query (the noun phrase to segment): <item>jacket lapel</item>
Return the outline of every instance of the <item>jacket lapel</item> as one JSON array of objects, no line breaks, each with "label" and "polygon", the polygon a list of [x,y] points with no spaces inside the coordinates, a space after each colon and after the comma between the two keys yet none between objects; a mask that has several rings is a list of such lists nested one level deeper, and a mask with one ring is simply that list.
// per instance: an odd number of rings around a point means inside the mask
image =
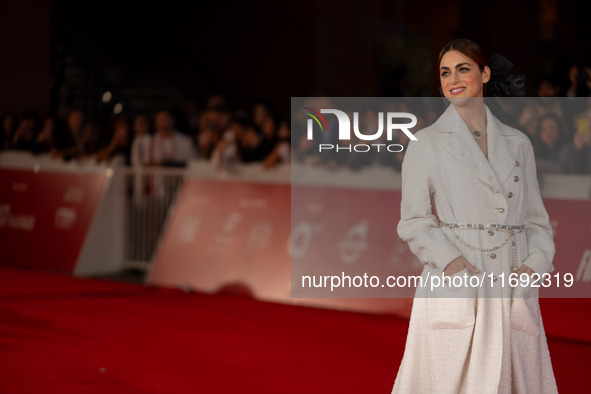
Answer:
[{"label": "jacket lapel", "polygon": [[487,112],[488,126],[487,124],[488,134],[488,160],[494,171],[499,182],[503,184],[510,175],[514,168],[515,162],[518,158],[518,149],[519,133],[515,130],[501,123],[491,112],[488,107],[485,107]]},{"label": "jacket lapel", "polygon": [[451,103],[447,109],[433,125],[435,131],[443,135],[442,147],[469,169],[473,175],[496,192],[502,192],[501,185],[507,178],[512,171],[517,154],[517,132],[504,125],[490,112],[489,108],[485,106],[487,117],[488,160],[481,149],[464,121]]}]

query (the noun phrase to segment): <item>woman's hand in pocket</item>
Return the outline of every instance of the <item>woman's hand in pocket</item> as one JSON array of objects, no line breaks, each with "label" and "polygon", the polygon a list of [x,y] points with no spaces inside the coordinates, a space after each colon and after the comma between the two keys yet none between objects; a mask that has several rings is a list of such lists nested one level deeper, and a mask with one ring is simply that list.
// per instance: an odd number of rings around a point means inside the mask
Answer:
[{"label": "woman's hand in pocket", "polygon": [[468,262],[467,259],[462,256],[460,256],[450,262],[445,268],[443,272],[445,276],[451,276],[459,272],[464,269],[467,269],[471,274],[477,274],[481,272],[475,267]]},{"label": "woman's hand in pocket", "polygon": [[525,273],[529,276],[533,275],[535,272],[530,268],[526,265],[521,265],[521,266],[517,272],[516,273],[516,274],[518,278],[522,275],[521,274]]}]

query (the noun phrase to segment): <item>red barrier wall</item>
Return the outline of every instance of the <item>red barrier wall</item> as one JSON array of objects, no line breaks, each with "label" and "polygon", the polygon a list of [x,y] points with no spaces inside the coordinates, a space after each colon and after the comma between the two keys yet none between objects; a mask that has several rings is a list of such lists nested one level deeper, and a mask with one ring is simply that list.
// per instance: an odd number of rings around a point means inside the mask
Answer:
[{"label": "red barrier wall", "polygon": [[[355,295],[369,298],[291,298],[290,289],[297,291],[289,278],[298,270],[290,270],[290,255],[288,249],[291,228],[292,250],[291,263],[305,271],[306,265],[322,264],[327,274],[344,272],[353,275],[366,273],[408,275],[419,273],[422,266],[396,234],[396,224],[399,219],[400,193],[396,191],[319,187],[297,188],[298,204],[290,218],[290,186],[286,184],[190,179],[185,182],[160,245],[148,283],[167,286],[188,286],[201,291],[215,292],[228,287],[249,292],[263,299],[381,312],[408,312],[411,300],[380,299],[376,297],[413,297],[413,289],[372,289]],[[546,205],[554,226],[557,251],[555,259],[556,272],[562,276],[559,286],[541,290],[544,297],[591,297],[591,202],[547,199]],[[566,289],[564,279],[566,272],[575,277],[575,286]],[[345,294],[335,293],[339,297],[349,297]]]},{"label": "red barrier wall", "polygon": [[0,264],[12,266],[31,267],[73,272],[86,235],[106,184],[106,175],[96,173],[49,172],[43,171],[36,173],[30,170],[3,169],[0,172],[0,251]]}]

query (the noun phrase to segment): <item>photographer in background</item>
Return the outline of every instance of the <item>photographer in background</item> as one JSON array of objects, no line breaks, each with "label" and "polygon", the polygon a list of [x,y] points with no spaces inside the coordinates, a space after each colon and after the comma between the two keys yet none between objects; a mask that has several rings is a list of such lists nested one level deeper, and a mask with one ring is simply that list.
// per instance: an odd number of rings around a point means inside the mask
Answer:
[{"label": "photographer in background", "polygon": [[566,96],[571,97],[586,97],[590,95],[591,91],[591,68],[586,66],[582,66],[572,65],[569,71],[569,76],[570,84],[566,92]]}]

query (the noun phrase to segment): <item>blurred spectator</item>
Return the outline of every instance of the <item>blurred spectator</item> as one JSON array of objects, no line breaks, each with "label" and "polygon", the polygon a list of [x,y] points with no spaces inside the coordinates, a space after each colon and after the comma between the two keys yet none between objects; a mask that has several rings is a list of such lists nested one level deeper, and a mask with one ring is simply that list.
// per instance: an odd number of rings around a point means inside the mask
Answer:
[{"label": "blurred spectator", "polygon": [[247,163],[255,161],[259,161],[263,158],[259,155],[260,149],[261,138],[252,125],[246,125],[242,127],[242,131],[238,134],[239,138],[239,143],[240,155],[242,162]]},{"label": "blurred spectator", "polygon": [[540,127],[539,123],[542,117],[548,114],[553,114],[559,120],[561,128],[565,129],[564,116],[563,110],[558,99],[553,97],[542,97],[529,100],[522,111],[518,121],[518,128],[526,132],[533,140],[536,136],[537,132]]},{"label": "blurred spectator", "polygon": [[207,103],[207,109],[210,110],[218,112],[228,112],[229,108],[226,98],[222,95],[220,94],[216,94],[209,97]]},{"label": "blurred spectator", "polygon": [[129,122],[126,116],[122,115],[115,120],[111,140],[106,148],[97,153],[96,158],[97,162],[101,162],[109,159],[116,155],[123,155],[127,164],[129,162],[130,148],[130,129]]},{"label": "blurred spectator", "polygon": [[68,125],[68,129],[70,133],[76,136],[81,137],[84,124],[85,121],[84,116],[81,110],[72,110],[69,115],[67,121]]},{"label": "blurred spectator", "polygon": [[212,153],[211,158],[213,165],[216,170],[225,170],[232,171],[234,166],[239,160],[238,144],[235,130],[228,129],[224,134],[221,140],[216,145]]},{"label": "blurred spectator", "polygon": [[559,94],[559,88],[553,80],[550,75],[544,75],[537,79],[536,86],[537,97],[557,97]]},{"label": "blurred spectator", "polygon": [[273,117],[269,108],[265,103],[259,103],[254,106],[253,113],[253,122],[256,128],[261,132],[264,122],[268,119]]},{"label": "blurred spectator", "polygon": [[262,160],[269,155],[274,148],[278,141],[277,136],[276,122],[273,118],[269,116],[264,119],[261,125],[261,138],[260,143],[258,149],[258,157]]},{"label": "blurred spectator", "polygon": [[562,167],[562,163],[560,162],[562,150],[569,138],[563,129],[560,119],[556,115],[550,114],[542,117],[539,122],[539,128],[536,134],[533,138],[533,144],[536,160],[536,165],[539,172],[544,173],[559,173],[563,172]]},{"label": "blurred spectator", "polygon": [[0,150],[5,149],[11,149],[13,145],[12,143],[12,139],[17,127],[17,118],[15,114],[11,113],[6,113],[1,117],[2,132],[0,135]]},{"label": "blurred spectator", "polygon": [[214,149],[225,132],[230,126],[230,115],[226,101],[224,97],[220,95],[215,95],[209,98],[206,111],[201,114],[199,122],[199,132],[196,137],[196,144],[199,156],[206,159],[210,159]]},{"label": "blurred spectator", "polygon": [[317,163],[317,164],[321,162],[320,156],[318,153],[318,142],[313,139],[308,139],[305,126],[301,126],[301,122],[299,127],[295,128],[300,132],[294,136],[294,142],[297,143],[296,149],[297,155],[298,160],[310,164]]},{"label": "blurred spectator", "polygon": [[205,117],[206,126],[219,136],[229,127],[230,121],[230,114],[228,105],[226,99],[221,95],[215,95],[209,98],[206,112],[204,113]]},{"label": "blurred spectator", "polygon": [[202,116],[202,125],[199,132],[196,137],[196,143],[199,157],[206,159],[210,158],[215,147],[219,139],[218,133],[211,127],[207,126],[206,118]]},{"label": "blurred spectator", "polygon": [[222,96],[217,95],[210,98],[208,105],[217,122],[215,125],[210,125],[210,129],[224,130],[220,139],[217,139],[214,147],[211,153],[211,160],[215,169],[218,170],[232,171],[235,164],[239,162],[241,154],[239,148],[239,137],[244,133],[247,126],[246,117],[245,113],[238,111],[232,122],[230,122],[229,113],[225,101]]},{"label": "blurred spectator", "polygon": [[35,138],[39,122],[39,116],[35,113],[31,111],[25,113],[22,117],[14,134],[12,140],[12,148],[20,150],[30,150],[34,139]]},{"label": "blurred spectator", "polygon": [[46,116],[43,122],[42,127],[39,133],[34,140],[31,145],[31,152],[34,154],[48,153],[52,151],[55,146],[55,142],[56,134],[58,134],[58,120],[51,116]]},{"label": "blurred spectator", "polygon": [[152,137],[150,134],[150,122],[148,116],[144,114],[138,114],[134,120],[134,137],[131,149],[130,162],[132,166],[144,166],[150,164],[150,148],[152,141]]},{"label": "blurred spectator", "polygon": [[580,116],[575,119],[576,129],[572,140],[567,143],[561,155],[561,160],[564,170],[568,173],[587,174],[591,173],[591,98],[588,103],[588,108]]},{"label": "blurred spectator", "polygon": [[193,98],[189,98],[185,102],[184,110],[188,129],[190,135],[198,131],[199,127],[200,119],[200,115],[199,110],[197,106],[196,100]]},{"label": "blurred spectator", "polygon": [[156,133],[153,139],[151,156],[154,164],[170,166],[181,166],[194,157],[191,139],[184,135],[174,129],[174,121],[170,111],[166,110],[157,113],[155,117],[155,123]]},{"label": "blurred spectator", "polygon": [[249,120],[248,114],[243,110],[239,110],[234,113],[233,119],[230,125],[230,129],[236,134],[239,157],[243,163],[248,163],[254,161],[259,161],[263,159],[259,156],[260,137]]},{"label": "blurred spectator", "polygon": [[569,97],[586,97],[590,95],[591,89],[591,68],[587,67],[582,67],[575,65],[571,65],[569,72],[569,80],[570,84],[565,94]]},{"label": "blurred spectator", "polygon": [[[135,207],[142,207],[145,194],[150,194],[153,185],[152,178],[143,175],[141,171],[143,167],[151,164],[151,153],[152,137],[150,133],[150,118],[145,114],[139,114],[135,117],[133,125],[134,136],[131,148],[130,157],[130,165],[135,168],[135,173],[133,177],[133,192]],[[163,184],[161,179],[157,179],[157,183]],[[138,214],[134,210],[133,215]]]},{"label": "blurred spectator", "polygon": [[277,141],[275,146],[268,156],[266,156],[264,160],[264,168],[271,168],[280,163],[291,163],[291,133],[290,129],[289,122],[283,120],[280,124],[277,134]]},{"label": "blurred spectator", "polygon": [[99,150],[101,141],[101,128],[98,123],[94,122],[87,122],[83,127],[82,132],[82,136],[79,142],[75,156],[75,157],[80,158],[91,156],[95,155]]},{"label": "blurred spectator", "polygon": [[55,148],[52,152],[52,156],[57,157],[61,157],[65,160],[69,160],[74,157],[78,156],[82,151],[82,146],[81,142],[84,123],[84,116],[81,110],[72,110],[68,116],[67,121],[67,127],[63,130],[58,130],[60,131],[55,137]]}]

